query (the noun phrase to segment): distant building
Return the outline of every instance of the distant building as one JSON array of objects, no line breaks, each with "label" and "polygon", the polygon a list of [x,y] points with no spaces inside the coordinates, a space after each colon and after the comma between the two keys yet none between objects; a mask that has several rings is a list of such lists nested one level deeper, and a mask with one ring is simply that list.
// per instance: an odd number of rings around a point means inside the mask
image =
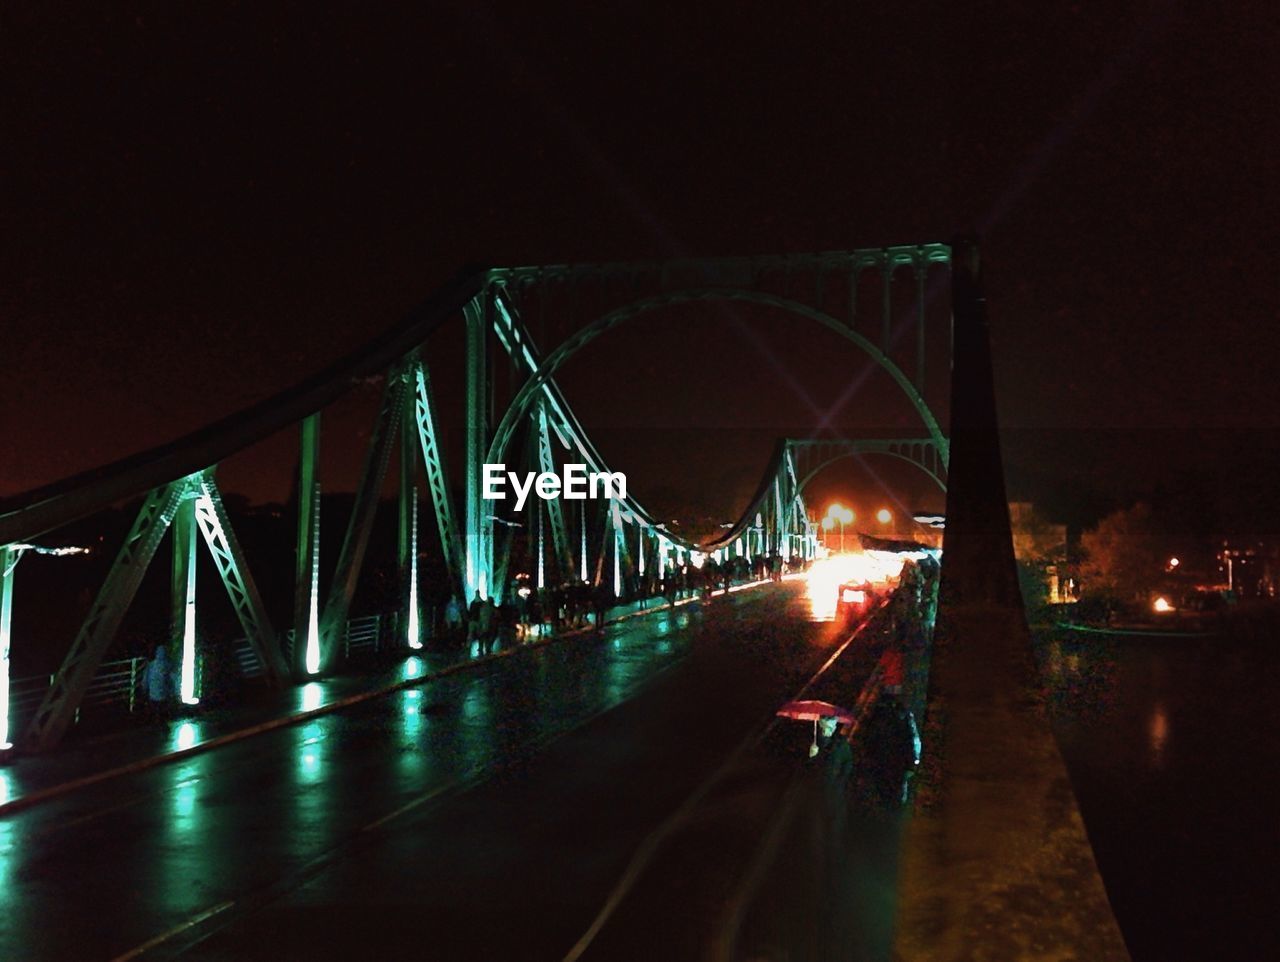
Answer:
[{"label": "distant building", "polygon": [[1224,539],[1217,554],[1218,567],[1222,583],[1239,598],[1263,598],[1274,599],[1277,595],[1277,578],[1280,573],[1280,543],[1248,539]]},{"label": "distant building", "polygon": [[1037,514],[1031,502],[1010,502],[1009,510],[1015,558],[1024,568],[1037,571],[1042,579],[1048,602],[1053,605],[1077,601],[1076,585],[1068,570],[1067,530],[1065,525],[1053,524]]}]

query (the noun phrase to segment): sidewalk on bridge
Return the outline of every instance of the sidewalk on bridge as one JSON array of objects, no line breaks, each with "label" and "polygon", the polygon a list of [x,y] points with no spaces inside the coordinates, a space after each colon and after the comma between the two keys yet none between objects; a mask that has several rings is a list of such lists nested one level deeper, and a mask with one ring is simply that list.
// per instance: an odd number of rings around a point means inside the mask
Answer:
[{"label": "sidewalk on bridge", "polygon": [[1107,898],[1063,762],[1040,704],[1026,625],[1020,610],[970,607],[943,609],[935,638],[925,730],[926,755],[916,810],[907,824],[899,886],[894,962],[939,962],[1086,959],[1101,962],[1126,962],[1130,958]]},{"label": "sidewalk on bridge", "polygon": [[[544,636],[480,656],[475,649],[405,651],[402,659],[358,673],[329,676],[297,686],[255,693],[250,700],[201,710],[162,723],[138,725],[113,732],[72,739],[50,754],[12,757],[0,766],[0,817],[105,780],[177,760],[236,741],[332,712],[429,680],[561,640],[580,636],[594,630],[589,627]],[[648,599],[646,603],[632,602],[609,609],[605,625],[669,608],[662,599]],[[736,591],[766,583],[755,582],[733,587]],[[676,603],[682,607],[696,600],[692,596]]]}]

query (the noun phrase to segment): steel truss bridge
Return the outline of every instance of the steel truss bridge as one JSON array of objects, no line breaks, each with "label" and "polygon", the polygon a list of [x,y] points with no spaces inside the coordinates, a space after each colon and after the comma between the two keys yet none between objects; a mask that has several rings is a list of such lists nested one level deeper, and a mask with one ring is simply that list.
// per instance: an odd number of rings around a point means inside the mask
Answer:
[{"label": "steel truss bridge", "polygon": [[[241,626],[272,685],[320,674],[333,666],[369,548],[376,508],[394,460],[398,474],[398,571],[405,647],[420,647],[419,470],[453,595],[502,598],[511,588],[515,532],[522,531],[538,587],[578,578],[625,596],[641,577],[658,578],[688,563],[768,556],[811,558],[817,542],[802,493],[819,470],[841,457],[880,453],[914,463],[945,490],[949,444],[925,399],[926,281],[929,271],[949,269],[951,248],[937,243],[803,255],[465,270],[396,326],[349,357],[293,388],[171,443],[0,503],[0,745],[8,742],[8,661],[15,567],[36,538],[112,505],[142,497],[141,507],[45,696],[20,733],[20,750],[48,751],[67,730],[167,533],[173,537],[171,649],[181,662],[181,698],[195,701],[197,545],[204,541]],[[483,499],[483,464],[553,473],[569,462],[601,474],[610,471],[555,382],[558,370],[581,348],[616,326],[662,308],[716,300],[761,305],[816,323],[846,339],[889,376],[920,418],[921,436],[902,439],[780,440],[749,505],[736,522],[710,543],[694,544],[659,523],[632,494],[572,502],[529,496],[520,519],[502,503]],[[270,620],[215,480],[218,462],[293,424],[299,435],[297,547],[291,646]],[[382,375],[384,386],[333,576],[325,592],[320,584],[320,413],[362,379]],[[465,329],[464,463],[452,474],[441,441],[442,425],[432,380],[428,337],[444,325],[461,322]],[[909,375],[893,358],[892,280],[898,271],[910,272],[916,291],[914,370]],[[571,317],[574,331],[549,351],[539,347],[531,330],[550,313]],[[868,311],[862,276],[879,274],[881,295]],[[504,358],[512,373],[501,405],[495,378]]]}]

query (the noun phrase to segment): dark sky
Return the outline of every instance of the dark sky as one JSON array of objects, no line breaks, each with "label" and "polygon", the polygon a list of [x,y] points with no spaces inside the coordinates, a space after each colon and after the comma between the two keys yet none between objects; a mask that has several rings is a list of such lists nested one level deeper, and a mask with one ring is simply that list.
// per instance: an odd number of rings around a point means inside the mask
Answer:
[{"label": "dark sky", "polygon": [[[1001,414],[1007,429],[1169,429],[1171,437],[1249,429],[1279,435],[1276,147],[1280,147],[1280,17],[1271,3],[919,4],[468,4],[425,4],[406,16],[319,13],[315,5],[223,4],[192,10],[163,5],[95,11],[42,4],[3,11],[3,317],[0,494],[12,494],[177,436],[297,381],[389,325],[465,262],[520,264],[825,250],[942,240],[971,225],[984,235]],[[726,400],[706,426],[766,429]],[[1114,443],[1116,462],[1117,476],[1143,465],[1143,451]],[[592,417],[577,393],[587,425],[618,433],[611,412]],[[650,419],[656,430],[671,420],[659,405]],[[1082,440],[1070,458],[1098,460]],[[838,385],[815,385],[815,396],[838,396]],[[642,457],[620,441],[618,459]],[[781,406],[796,400],[776,384]]]}]

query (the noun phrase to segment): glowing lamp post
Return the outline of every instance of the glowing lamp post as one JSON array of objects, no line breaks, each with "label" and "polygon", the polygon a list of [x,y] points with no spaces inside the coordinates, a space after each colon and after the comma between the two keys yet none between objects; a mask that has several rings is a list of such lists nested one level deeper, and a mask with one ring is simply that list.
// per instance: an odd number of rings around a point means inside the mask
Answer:
[{"label": "glowing lamp post", "polygon": [[840,532],[840,551],[844,552],[844,525],[853,523],[856,518],[855,513],[850,509],[842,506],[834,502],[829,508],[823,523],[824,530],[829,531],[832,526],[838,523]]},{"label": "glowing lamp post", "polygon": [[876,517],[878,522],[883,525],[888,525],[892,520],[892,513],[886,508],[882,508],[877,511]]}]

